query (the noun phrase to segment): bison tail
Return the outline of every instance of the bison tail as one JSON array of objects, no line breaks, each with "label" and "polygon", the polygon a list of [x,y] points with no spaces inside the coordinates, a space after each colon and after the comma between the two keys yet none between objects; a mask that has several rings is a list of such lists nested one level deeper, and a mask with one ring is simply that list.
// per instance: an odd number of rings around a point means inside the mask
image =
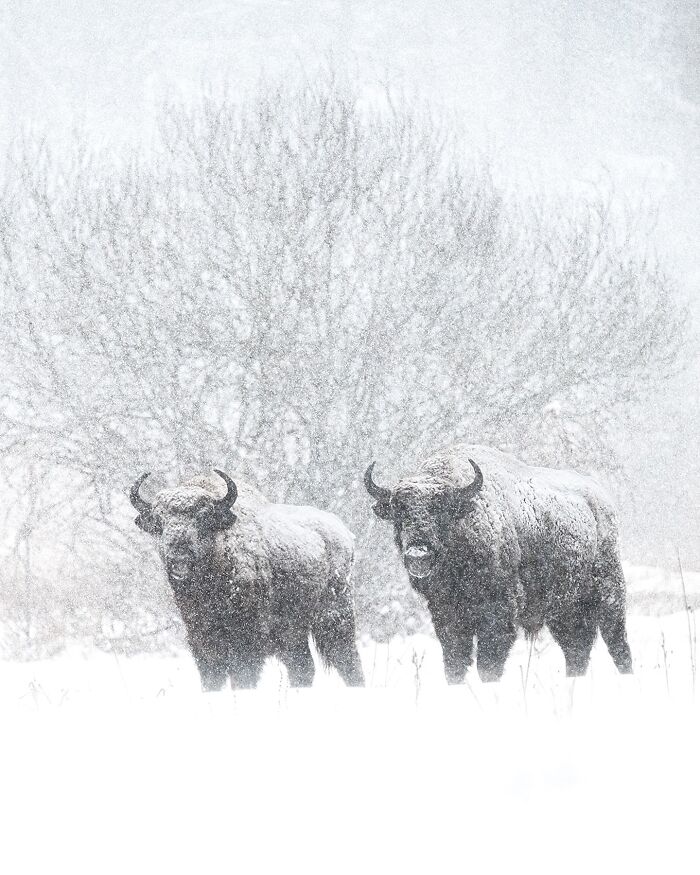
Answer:
[{"label": "bison tail", "polygon": [[351,596],[347,584],[328,586],[321,595],[311,627],[311,634],[320,656],[326,666],[335,668],[347,686],[364,686],[364,677],[356,642],[355,620]]}]

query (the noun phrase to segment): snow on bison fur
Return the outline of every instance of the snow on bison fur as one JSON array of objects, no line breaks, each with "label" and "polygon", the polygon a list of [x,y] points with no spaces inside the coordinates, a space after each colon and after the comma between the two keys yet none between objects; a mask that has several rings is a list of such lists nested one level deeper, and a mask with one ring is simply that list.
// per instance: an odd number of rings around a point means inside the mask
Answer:
[{"label": "snow on bison fur", "polygon": [[242,482],[240,492],[232,479],[218,470],[218,478],[197,477],[178,487],[160,491],[151,504],[139,492],[147,473],[134,483],[129,498],[139,513],[135,524],[157,538],[159,549],[205,690],[220,690],[229,678],[233,688],[255,687],[267,656],[277,656],[287,668],[290,685],[310,686],[315,673],[309,642],[311,634],[323,661],[335,668],[348,685],[363,685],[363,676],[355,639],[355,625],[349,578],[353,562],[354,537],[337,517],[317,509],[268,503],[260,494]]},{"label": "snow on bison fur", "polygon": [[402,478],[392,490],[375,484],[372,463],[365,474],[365,487],[375,500],[374,511],[378,518],[393,522],[396,541],[413,588],[426,598],[436,634],[442,646],[446,677],[451,684],[461,682],[471,662],[474,637],[477,641],[477,669],[483,681],[499,680],[519,627],[532,636],[545,624],[564,653],[567,676],[585,674],[598,628],[620,673],[631,673],[632,663],[625,622],[625,583],[619,555],[616,515],[607,493],[595,480],[575,472],[528,466],[507,454],[481,446],[454,445],[425,460],[413,475]]}]

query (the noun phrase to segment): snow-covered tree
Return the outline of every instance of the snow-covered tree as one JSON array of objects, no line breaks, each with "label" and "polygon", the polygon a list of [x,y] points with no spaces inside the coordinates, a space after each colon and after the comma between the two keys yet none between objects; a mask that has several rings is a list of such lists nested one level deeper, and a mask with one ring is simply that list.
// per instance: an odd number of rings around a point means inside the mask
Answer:
[{"label": "snow-covered tree", "polygon": [[[578,203],[536,204],[496,188],[484,162],[466,162],[463,144],[425,110],[384,96],[373,106],[349,85],[328,76],[289,87],[262,87],[256,97],[240,105],[230,94],[204,93],[199,104],[165,106],[154,153],[96,156],[78,148],[71,161],[55,162],[43,142],[24,142],[3,198],[0,234],[2,279],[0,447],[15,479],[40,469],[52,512],[30,534],[63,553],[65,578],[90,582],[99,611],[135,620],[128,605],[159,603],[154,565],[141,574],[144,549],[125,499],[129,484],[144,469],[176,478],[215,464],[252,479],[273,499],[313,503],[339,512],[365,542],[371,518],[360,475],[375,457],[386,480],[430,449],[461,437],[511,450],[530,460],[614,472],[617,464],[610,439],[641,396],[656,390],[673,369],[685,334],[672,283],[653,256],[639,227],[598,193]],[[405,623],[405,603],[391,571],[378,572],[360,548],[361,604],[365,629],[383,615],[385,631]],[[127,594],[114,605],[115,581]]]}]

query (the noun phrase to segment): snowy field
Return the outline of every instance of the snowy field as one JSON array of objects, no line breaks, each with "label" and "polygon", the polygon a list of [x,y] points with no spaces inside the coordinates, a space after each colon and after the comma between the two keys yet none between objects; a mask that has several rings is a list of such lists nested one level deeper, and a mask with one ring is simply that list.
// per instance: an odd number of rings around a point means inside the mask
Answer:
[{"label": "snowy field", "polygon": [[[473,669],[462,687],[448,688],[442,678],[439,648],[432,638],[419,636],[385,646],[364,645],[362,655],[369,689],[348,691],[333,675],[321,674],[311,690],[290,691],[280,667],[270,663],[258,691],[203,695],[189,656],[125,658],[73,649],[50,661],[0,664],[1,751],[0,870],[5,873],[346,872],[687,872],[697,867],[700,776],[700,718],[693,689],[694,615],[677,610],[678,575],[649,569],[628,569],[632,614],[628,622],[636,672],[632,678],[618,676],[601,642],[597,643],[588,676],[567,681],[560,650],[544,634],[531,648],[519,640],[500,685],[482,685]],[[685,574],[689,600],[700,593],[700,574]],[[669,610],[656,615],[649,610],[662,604]]]}]

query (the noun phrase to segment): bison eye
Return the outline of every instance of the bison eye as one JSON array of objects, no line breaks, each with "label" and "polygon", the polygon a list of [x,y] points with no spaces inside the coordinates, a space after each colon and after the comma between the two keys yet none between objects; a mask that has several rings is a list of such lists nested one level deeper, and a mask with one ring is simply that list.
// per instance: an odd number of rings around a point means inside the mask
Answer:
[{"label": "bison eye", "polygon": [[409,508],[403,503],[399,502],[399,503],[394,504],[392,508],[394,520],[400,523],[406,520],[409,515]]}]

